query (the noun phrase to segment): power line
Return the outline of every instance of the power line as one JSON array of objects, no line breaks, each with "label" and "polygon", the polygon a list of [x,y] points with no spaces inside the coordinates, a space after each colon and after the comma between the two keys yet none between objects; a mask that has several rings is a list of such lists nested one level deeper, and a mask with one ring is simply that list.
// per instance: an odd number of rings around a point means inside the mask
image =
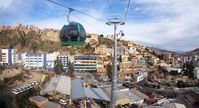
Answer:
[{"label": "power line", "polygon": [[124,18],[124,22],[126,22],[126,18],[130,4],[130,1],[132,0],[128,0],[128,2],[125,15]]},{"label": "power line", "polygon": [[109,0],[106,0],[109,7],[112,13],[115,15],[115,14],[110,4]]},{"label": "power line", "polygon": [[94,24],[91,24],[80,18],[74,15],[71,15],[74,17],[82,21],[91,27],[95,29],[103,34],[105,34],[105,33],[94,26],[92,25]]},{"label": "power line", "polygon": [[75,11],[88,16],[92,18],[102,22],[104,23],[106,22],[101,19],[95,17],[86,13],[80,11],[73,8],[69,7],[57,2],[50,0],[46,0],[54,4],[58,5],[62,7],[64,7],[70,10]]}]

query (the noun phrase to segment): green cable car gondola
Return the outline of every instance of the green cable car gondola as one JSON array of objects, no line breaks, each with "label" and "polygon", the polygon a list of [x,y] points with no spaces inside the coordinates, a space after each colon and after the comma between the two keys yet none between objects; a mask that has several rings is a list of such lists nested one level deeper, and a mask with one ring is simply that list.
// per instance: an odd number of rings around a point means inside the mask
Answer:
[{"label": "green cable car gondola", "polygon": [[64,25],[61,30],[60,33],[60,38],[62,45],[66,46],[73,45],[83,45],[86,39],[86,33],[84,28],[80,23],[74,22],[70,22],[68,25]]}]

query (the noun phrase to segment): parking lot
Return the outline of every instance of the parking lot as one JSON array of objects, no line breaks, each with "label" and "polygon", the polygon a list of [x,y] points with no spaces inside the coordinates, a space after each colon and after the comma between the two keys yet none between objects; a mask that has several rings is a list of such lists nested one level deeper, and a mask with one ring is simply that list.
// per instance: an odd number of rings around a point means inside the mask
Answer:
[{"label": "parking lot", "polygon": [[12,93],[12,89],[14,89],[20,86],[30,83],[30,84],[34,81],[41,82],[43,75],[36,72],[29,72],[33,75],[32,76],[31,78],[26,78],[25,82],[23,82],[19,84],[13,84],[8,86],[4,89],[3,89],[2,93],[4,93],[0,95],[0,97],[3,96],[12,94],[10,95],[15,95]]},{"label": "parking lot", "polygon": [[40,82],[34,81],[32,83],[28,83],[17,87],[13,89],[12,88],[12,93],[16,95],[20,93],[26,92],[27,91],[40,84],[38,83]]}]

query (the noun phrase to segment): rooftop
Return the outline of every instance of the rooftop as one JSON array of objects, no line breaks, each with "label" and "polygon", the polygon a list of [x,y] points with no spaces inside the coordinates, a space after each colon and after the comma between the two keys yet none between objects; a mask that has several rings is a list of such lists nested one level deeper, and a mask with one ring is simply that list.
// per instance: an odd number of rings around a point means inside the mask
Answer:
[{"label": "rooftop", "polygon": [[78,99],[86,97],[85,96],[84,90],[82,86],[82,82],[81,79],[76,79],[72,80],[71,84],[72,82],[71,90],[71,94],[70,98],[73,99]]},{"label": "rooftop", "polygon": [[47,83],[46,83],[44,87],[41,91],[42,94],[48,93],[56,91],[67,95],[70,95],[71,87],[71,79],[70,77],[62,76],[58,76],[51,78],[51,80]]},{"label": "rooftop", "polygon": [[43,104],[42,107],[43,108],[56,108],[60,106],[60,105],[53,102],[47,102]]},{"label": "rooftop", "polygon": [[72,80],[71,94],[70,98],[71,96],[71,99],[79,99],[87,97],[88,98],[100,100],[110,101],[110,99],[104,92],[101,88],[83,88],[81,79],[76,79]]},{"label": "rooftop", "polygon": [[47,98],[40,96],[31,96],[33,97],[29,97],[33,100],[39,102],[41,102],[47,99]]},{"label": "rooftop", "polygon": [[88,98],[96,99],[101,100],[110,101],[110,99],[104,92],[101,88],[84,88],[85,96]]}]

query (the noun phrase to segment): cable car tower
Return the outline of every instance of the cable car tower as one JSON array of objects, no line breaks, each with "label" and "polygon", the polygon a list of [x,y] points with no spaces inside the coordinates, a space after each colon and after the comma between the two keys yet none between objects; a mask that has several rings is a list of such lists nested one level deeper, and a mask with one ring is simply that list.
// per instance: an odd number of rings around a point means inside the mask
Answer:
[{"label": "cable car tower", "polygon": [[117,60],[117,36],[116,32],[117,30],[117,25],[122,25],[126,24],[121,20],[123,19],[117,18],[110,18],[106,24],[109,25],[113,25],[114,27],[114,48],[113,61],[112,66],[113,64],[112,69],[112,76],[111,91],[111,108],[115,108],[116,106],[116,96],[117,94],[116,95],[117,89],[117,73],[118,75],[117,70],[117,63],[118,65]]}]

